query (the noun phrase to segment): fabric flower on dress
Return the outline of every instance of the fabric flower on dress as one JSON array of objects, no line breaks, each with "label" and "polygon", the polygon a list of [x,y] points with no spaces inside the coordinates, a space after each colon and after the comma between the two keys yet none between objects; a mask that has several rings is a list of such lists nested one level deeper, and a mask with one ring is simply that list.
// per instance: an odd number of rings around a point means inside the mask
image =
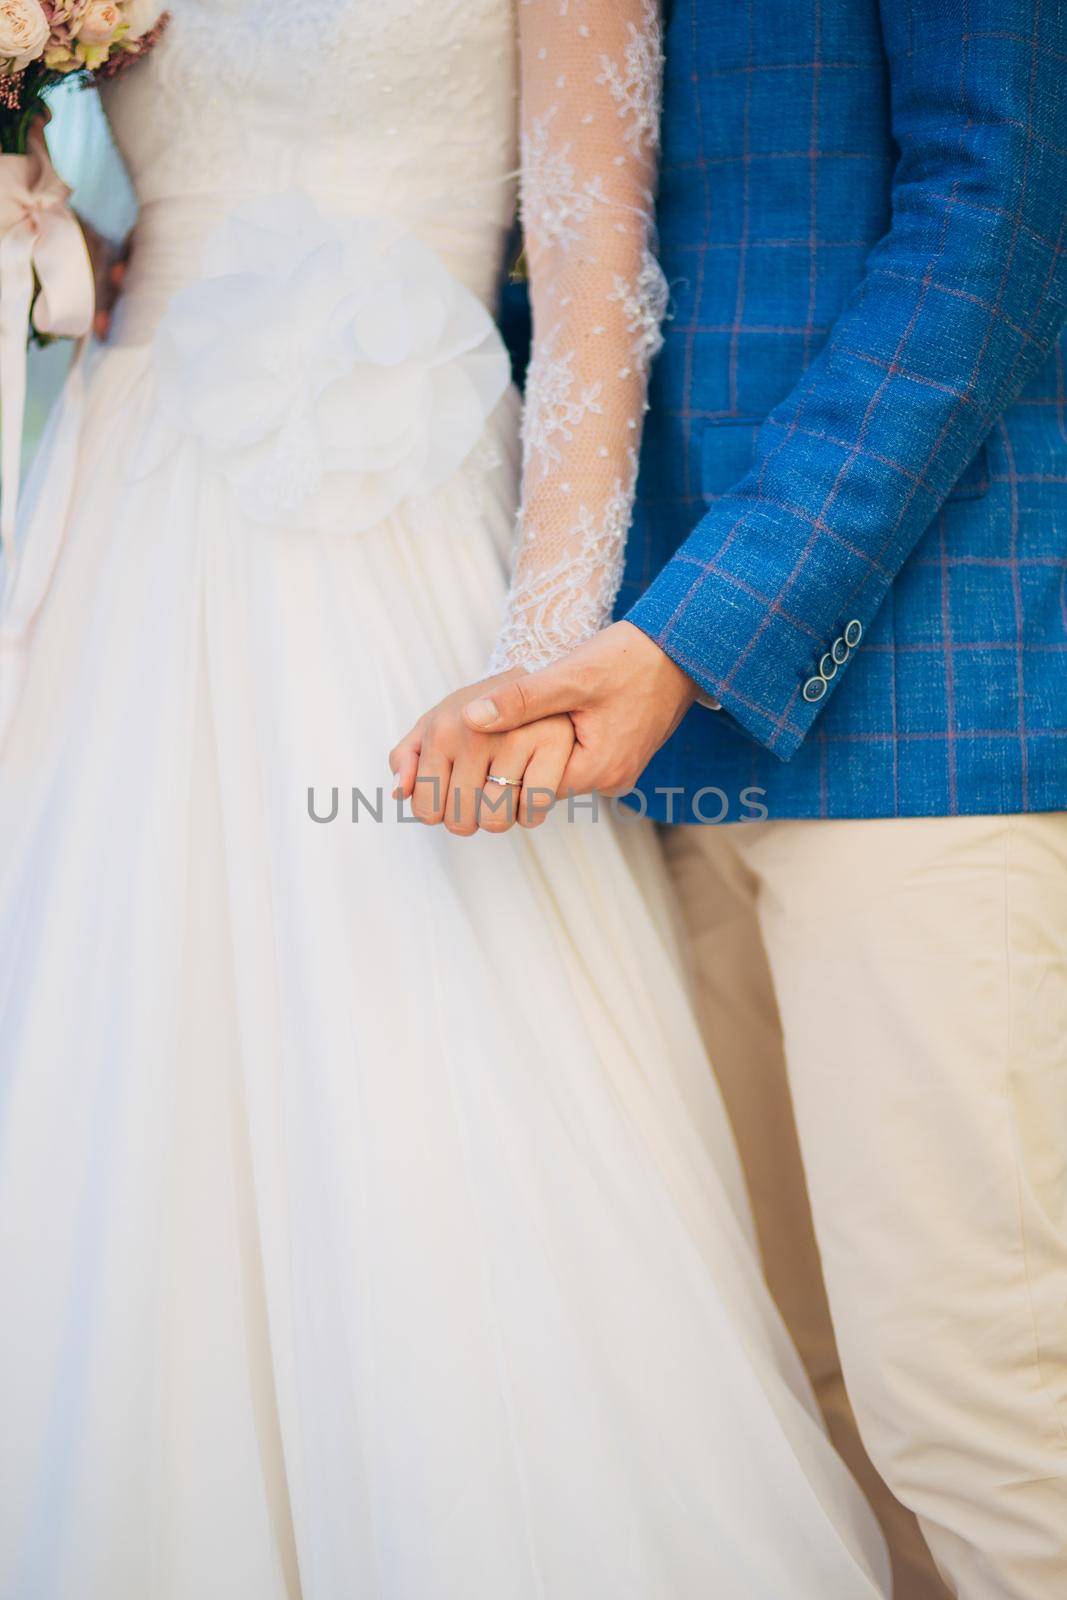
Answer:
[{"label": "fabric flower on dress", "polygon": [[339,532],[372,527],[408,498],[436,490],[460,467],[484,432],[486,421],[510,382],[509,360],[488,310],[421,241],[385,218],[327,219],[301,192],[254,202],[231,215],[208,245],[202,277],[175,295],[156,334],[157,397],[162,419],[171,433],[195,438],[231,484],[241,511],[256,522]]}]

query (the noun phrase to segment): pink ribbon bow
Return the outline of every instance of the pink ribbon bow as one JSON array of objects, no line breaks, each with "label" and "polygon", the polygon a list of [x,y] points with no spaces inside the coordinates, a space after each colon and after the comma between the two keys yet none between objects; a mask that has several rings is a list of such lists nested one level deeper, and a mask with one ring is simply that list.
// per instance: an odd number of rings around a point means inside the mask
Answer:
[{"label": "pink ribbon bow", "polygon": [[31,130],[28,154],[0,156],[0,425],[0,534],[8,563],[13,567],[27,373],[27,343],[36,277],[40,287],[32,322],[40,333],[80,338],[90,331],[94,308],[93,274],[83,234],[68,205],[70,191],[56,174],[48,154],[42,125]]}]

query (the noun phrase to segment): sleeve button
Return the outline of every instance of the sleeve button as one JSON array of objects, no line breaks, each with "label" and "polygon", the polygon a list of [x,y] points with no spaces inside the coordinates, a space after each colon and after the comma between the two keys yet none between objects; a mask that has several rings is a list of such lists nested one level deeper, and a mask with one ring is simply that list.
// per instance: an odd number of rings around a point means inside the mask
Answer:
[{"label": "sleeve button", "polygon": [[843,637],[838,637],[834,642],[831,648],[832,660],[839,666],[843,665],[849,656],[849,647]]},{"label": "sleeve button", "polygon": [[838,668],[837,664],[831,653],[828,652],[821,657],[819,664],[819,675],[828,682],[835,676]]},{"label": "sleeve button", "polygon": [[847,625],[844,631],[844,640],[850,649],[854,649],[861,639],[863,632],[862,624],[858,619],[852,619]]},{"label": "sleeve button", "polygon": [[820,700],[826,692],[827,684],[825,679],[820,676],[813,676],[804,683],[802,694],[804,700],[810,703],[814,703]]}]

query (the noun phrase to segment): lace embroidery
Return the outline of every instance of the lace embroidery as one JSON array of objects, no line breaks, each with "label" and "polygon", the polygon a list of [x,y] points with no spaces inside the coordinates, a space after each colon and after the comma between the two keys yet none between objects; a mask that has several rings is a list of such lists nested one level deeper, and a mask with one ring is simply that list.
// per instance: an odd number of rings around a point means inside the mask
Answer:
[{"label": "lace embroidery", "polygon": [[637,455],[650,364],[658,348],[668,289],[652,251],[652,200],[658,132],[661,56],[658,14],[651,0],[524,0],[518,9],[522,95],[522,193],[535,336],[524,411],[522,513],[504,622],[491,663],[493,671],[516,665],[541,666],[581,643],[609,621],[618,591],[636,481]]},{"label": "lace embroidery", "polygon": [[618,477],[598,517],[583,503],[567,535],[562,552],[553,564],[546,566],[536,559],[523,563],[523,555],[536,554],[537,536],[519,521],[517,568],[527,574],[515,582],[509,614],[487,669],[491,676],[520,662],[532,671],[546,665],[597,632],[611,615],[621,582],[625,541],[630,518],[637,470],[637,455],[631,448],[627,456],[627,477]]},{"label": "lace embroidery", "polygon": [[650,251],[646,251],[636,278],[629,282],[618,274],[614,274],[614,286],[608,300],[620,304],[626,320],[627,331],[634,336],[631,352],[645,371],[663,344],[661,328],[668,307],[669,289],[658,262]]},{"label": "lace embroidery", "polygon": [[574,371],[575,351],[558,356],[554,352],[555,339],[550,337],[533,355],[527,376],[522,432],[528,467],[535,465],[543,474],[553,464],[562,464],[563,458],[561,446],[573,439],[574,431],[589,415],[603,415],[601,399],[603,384],[599,380],[582,386],[577,394],[573,393],[577,379]]},{"label": "lace embroidery", "polygon": [[555,113],[554,108],[542,117],[533,119],[529,132],[524,132],[522,139],[522,216],[528,234],[543,243],[568,243],[581,238],[583,225],[596,205],[606,201],[600,176],[594,175],[580,183],[570,157],[572,145],[568,142],[553,146],[550,140],[550,124]]},{"label": "lace embroidery", "polygon": [[606,55],[601,55],[601,71],[596,81],[607,87],[616,106],[618,116],[628,121],[623,137],[633,153],[638,155],[644,149],[654,153],[659,147],[660,101],[663,64],[657,13],[651,0],[644,0],[641,26],[632,21],[627,23],[628,35],[621,64]]}]

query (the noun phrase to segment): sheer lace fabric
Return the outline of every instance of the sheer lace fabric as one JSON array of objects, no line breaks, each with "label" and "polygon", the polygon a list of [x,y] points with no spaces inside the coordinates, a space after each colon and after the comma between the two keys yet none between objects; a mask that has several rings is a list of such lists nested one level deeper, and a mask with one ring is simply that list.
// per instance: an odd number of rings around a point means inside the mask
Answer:
[{"label": "sheer lace fabric", "polygon": [[512,583],[501,633],[490,664],[494,673],[519,664],[536,669],[568,651],[608,623],[618,588],[633,499],[649,365],[659,346],[668,290],[652,251],[652,220],[662,63],[659,16],[655,0],[520,0],[522,211],[530,282],[534,338],[523,420],[523,492]]}]

